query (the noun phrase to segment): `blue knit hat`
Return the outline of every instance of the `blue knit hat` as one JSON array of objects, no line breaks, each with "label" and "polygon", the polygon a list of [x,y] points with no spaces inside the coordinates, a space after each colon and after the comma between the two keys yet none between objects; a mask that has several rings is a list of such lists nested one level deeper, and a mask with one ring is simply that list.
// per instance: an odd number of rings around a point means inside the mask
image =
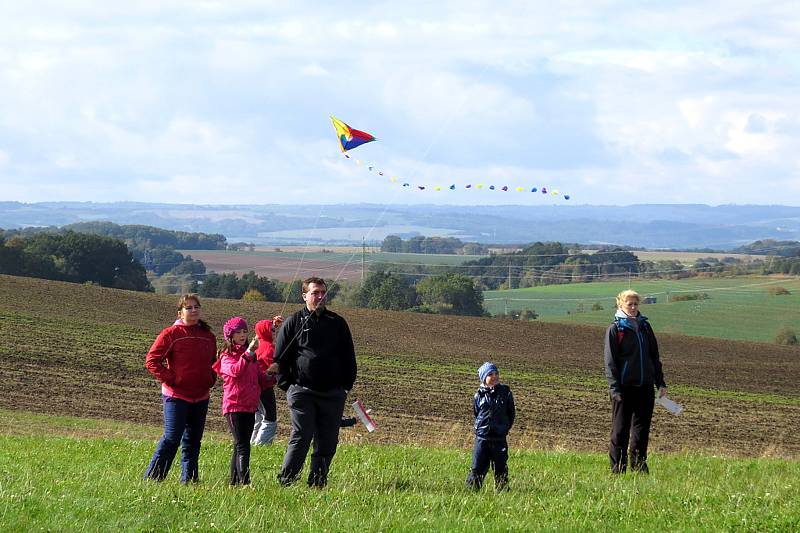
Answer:
[{"label": "blue knit hat", "polygon": [[490,362],[486,362],[480,366],[478,370],[478,376],[482,385],[485,381],[486,377],[492,372],[499,372],[498,367],[494,364]]}]

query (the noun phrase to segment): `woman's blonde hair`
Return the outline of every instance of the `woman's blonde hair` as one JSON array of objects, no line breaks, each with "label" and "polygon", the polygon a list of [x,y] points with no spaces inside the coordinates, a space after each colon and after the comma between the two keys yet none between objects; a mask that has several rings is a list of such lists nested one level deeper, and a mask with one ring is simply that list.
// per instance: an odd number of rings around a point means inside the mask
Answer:
[{"label": "woman's blonde hair", "polygon": [[640,296],[635,290],[628,289],[619,293],[616,297],[616,304],[618,308],[624,304],[627,299],[634,298],[639,302],[641,302]]}]

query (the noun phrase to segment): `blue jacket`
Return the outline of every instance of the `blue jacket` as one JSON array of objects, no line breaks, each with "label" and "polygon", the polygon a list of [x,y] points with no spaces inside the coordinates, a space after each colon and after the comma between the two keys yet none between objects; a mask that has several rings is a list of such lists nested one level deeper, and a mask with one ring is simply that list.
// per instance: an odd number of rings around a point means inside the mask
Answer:
[{"label": "blue jacket", "polygon": [[[609,394],[621,393],[621,386],[649,386],[666,387],[656,338],[646,316],[640,315],[634,318],[625,316],[624,313],[618,312],[614,321],[606,331],[604,355],[606,377],[609,385]],[[631,321],[638,320],[638,329]]]},{"label": "blue jacket", "polygon": [[482,384],[474,396],[475,433],[477,438],[487,440],[498,440],[506,437],[513,424],[516,413],[514,400],[509,386],[498,384],[493,388],[488,388]]}]

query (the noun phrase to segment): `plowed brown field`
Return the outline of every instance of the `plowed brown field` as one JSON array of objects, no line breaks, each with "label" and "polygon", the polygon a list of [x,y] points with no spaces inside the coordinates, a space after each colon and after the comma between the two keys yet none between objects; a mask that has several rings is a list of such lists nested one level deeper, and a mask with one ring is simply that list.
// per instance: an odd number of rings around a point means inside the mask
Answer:
[{"label": "plowed brown field", "polygon": [[214,251],[194,250],[182,252],[203,262],[209,272],[225,273],[234,272],[240,275],[252,271],[261,276],[288,282],[297,279],[304,279],[311,276],[319,276],[340,281],[349,281],[360,280],[362,275],[362,268],[360,254],[353,253],[353,259],[348,262],[337,260],[330,261],[306,258],[301,261],[295,256],[281,257],[266,255],[258,255],[236,254],[224,251]]},{"label": "plowed brown field", "polygon": [[[519,415],[510,439],[513,447],[561,448],[605,451],[611,417],[602,370],[602,329],[588,327],[350,309],[337,309],[348,320],[355,339],[359,361],[359,378],[352,394],[371,407],[380,430],[369,436],[360,428],[343,432],[344,439],[465,447],[471,443],[471,397],[477,386],[476,367],[486,359],[498,363],[503,380],[513,388]],[[160,425],[159,386],[143,368],[144,355],[159,330],[172,322],[176,298],[0,275],[0,407],[63,415],[119,419]],[[657,408],[651,441],[654,450],[711,452],[747,456],[800,456],[800,442],[796,430],[800,415],[800,348],[660,334],[659,338],[670,395],[685,406],[685,412],[677,418]],[[278,304],[206,299],[203,303],[206,317],[217,332],[226,318],[236,314],[253,321],[281,312],[286,315],[297,308]],[[219,389],[213,389],[210,428],[225,431],[219,412]],[[286,437],[287,421],[285,407],[279,392],[281,436]]]}]

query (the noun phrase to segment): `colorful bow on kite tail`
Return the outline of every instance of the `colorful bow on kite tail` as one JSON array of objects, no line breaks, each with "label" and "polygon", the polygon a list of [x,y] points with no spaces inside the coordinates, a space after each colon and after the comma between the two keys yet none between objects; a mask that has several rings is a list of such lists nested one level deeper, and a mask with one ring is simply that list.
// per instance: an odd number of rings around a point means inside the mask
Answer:
[{"label": "colorful bow on kite tail", "polygon": [[375,141],[375,137],[368,133],[358,130],[352,128],[345,123],[333,116],[330,116],[332,122],[336,130],[342,152],[346,152],[363,144],[370,142]]}]

